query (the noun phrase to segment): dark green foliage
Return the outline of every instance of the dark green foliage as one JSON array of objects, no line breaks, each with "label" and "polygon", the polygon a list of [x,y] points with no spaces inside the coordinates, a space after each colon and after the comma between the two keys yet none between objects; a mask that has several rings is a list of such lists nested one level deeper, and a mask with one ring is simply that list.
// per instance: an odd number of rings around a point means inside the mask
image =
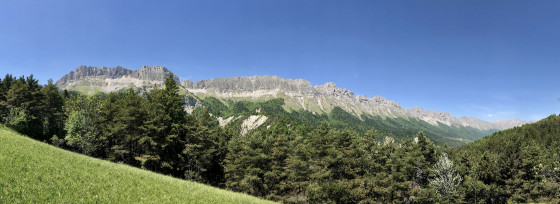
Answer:
[{"label": "dark green foliage", "polygon": [[43,86],[42,91],[44,96],[43,125],[43,134],[45,138],[51,136],[57,135],[58,136],[64,136],[64,123],[65,117],[63,108],[64,102],[63,97],[60,92],[58,88],[54,85],[52,80],[53,79],[49,80],[47,85]]},{"label": "dark green foliage", "polygon": [[100,127],[103,131],[104,138],[106,138],[105,145],[107,156],[110,161],[122,162],[133,165],[138,166],[139,164],[135,158],[141,156],[142,150],[139,141],[144,132],[140,127],[142,126],[147,119],[148,113],[146,102],[143,98],[137,95],[134,90],[130,89],[126,92],[121,94],[115,93],[110,93],[105,99],[99,120],[100,120]]},{"label": "dark green foliage", "polygon": [[198,102],[203,104],[208,110],[211,114],[212,113],[217,116],[223,116],[227,115],[228,107],[220,101],[217,99],[213,97],[207,97]]},{"label": "dark green foliage", "polygon": [[148,108],[148,115],[147,119],[142,126],[143,134],[139,141],[145,153],[139,159],[142,163],[143,167],[149,169],[182,178],[185,168],[182,164],[187,158],[181,153],[185,147],[186,137],[193,125],[193,119],[185,113],[183,108],[184,104],[182,97],[178,93],[178,87],[173,78],[168,77],[165,82],[165,89],[155,89],[148,93],[147,98]]},{"label": "dark green foliage", "polygon": [[[297,127],[289,125],[290,120],[286,118],[269,125],[269,129],[259,131],[243,136],[239,136],[232,138],[228,155],[225,163],[227,187],[233,190],[289,203],[366,203],[402,201],[412,201],[424,190],[428,192],[427,180],[431,175],[431,169],[437,157],[436,147],[419,132],[418,143],[408,140],[400,146],[393,143],[381,145],[376,142],[377,131],[373,130],[368,131],[363,135],[349,129],[341,130],[332,129],[326,121],[310,132],[300,135]],[[426,199],[434,198],[427,195]]]},{"label": "dark green foliage", "polygon": [[214,115],[226,118],[232,116],[252,115],[259,114],[274,117],[285,116],[297,124],[306,126],[312,128],[318,127],[322,121],[327,121],[331,127],[340,130],[347,128],[353,129],[358,133],[362,134],[373,127],[382,135],[391,137],[398,140],[414,137],[417,132],[422,131],[436,144],[441,145],[446,143],[452,146],[457,147],[473,141],[479,140],[485,136],[495,132],[495,130],[480,130],[470,127],[464,127],[450,126],[443,124],[433,125],[421,120],[410,118],[406,119],[402,118],[383,118],[379,116],[363,115],[359,117],[347,112],[339,107],[335,107],[328,115],[324,114],[313,114],[312,112],[303,110],[287,112],[283,109],[284,101],[280,98],[270,100],[262,102],[240,101],[227,101],[226,104],[215,98],[211,97],[207,97],[199,101]]},{"label": "dark green foliage", "polygon": [[[480,131],[473,128],[449,126],[442,124],[435,126],[419,120],[362,115],[358,117],[337,107],[330,113],[317,115],[308,111],[285,111],[283,98],[264,101],[223,101],[210,97],[200,100],[179,95],[178,85],[171,76],[165,80],[165,88],[148,91],[136,89],[121,90],[113,93],[85,96],[75,92],[59,91],[51,81],[42,87],[32,76],[16,78],[8,74],[0,83],[0,115],[3,123],[36,139],[86,154],[186,179],[210,184],[285,203],[453,203],[560,202],[560,116],[553,115],[537,123],[498,132],[481,140],[457,149],[453,148],[478,139],[491,131]],[[435,165],[446,153],[453,162],[452,169],[457,171],[452,190],[444,192],[442,187],[434,182],[443,175],[441,165]],[[250,115],[264,115],[268,117],[266,123],[246,135],[239,135],[240,123]],[[203,105],[189,115],[184,108],[187,102],[191,104],[195,99]],[[218,124],[217,116],[224,118],[235,116],[236,120],[223,127]]]},{"label": "dark green foliage", "polygon": [[[207,109],[202,109],[198,115],[190,115],[185,112],[183,97],[178,94],[178,86],[171,76],[166,80],[164,89],[155,89],[151,91],[144,97],[140,96],[138,90],[131,89],[105,94],[90,96],[85,96],[75,93],[70,94],[65,106],[68,117],[65,123],[67,132],[66,143],[71,149],[90,155],[147,169],[165,174],[220,186],[224,185],[224,167],[223,162],[227,153],[227,144],[231,135],[218,125],[217,119],[210,116]],[[60,145],[60,140],[53,137],[52,142]]]},{"label": "dark green foliage", "polygon": [[34,76],[16,78],[11,75],[6,75],[4,79],[0,80],[0,120],[9,127],[34,138],[43,141],[49,140],[52,136],[57,135],[62,136],[63,132],[63,125],[64,117],[62,109],[63,102],[59,92],[51,79],[48,84],[44,86],[39,85],[37,80],[32,77]]},{"label": "dark green foliage", "polygon": [[465,146],[461,147],[455,157],[461,164],[460,173],[466,175],[465,187],[467,195],[467,202],[483,201],[488,202],[545,202],[555,203],[560,202],[560,196],[557,191],[560,187],[555,172],[558,165],[560,151],[560,116],[553,115],[538,122],[498,132],[481,140]]},{"label": "dark green foliage", "polygon": [[207,109],[204,109],[203,114],[198,118],[192,133],[187,135],[185,147],[182,153],[186,155],[187,157],[186,169],[184,174],[186,179],[209,183],[213,185],[220,186],[224,183],[224,171],[223,164],[227,151],[227,143],[232,135],[225,132],[218,124],[217,120],[209,115]]}]

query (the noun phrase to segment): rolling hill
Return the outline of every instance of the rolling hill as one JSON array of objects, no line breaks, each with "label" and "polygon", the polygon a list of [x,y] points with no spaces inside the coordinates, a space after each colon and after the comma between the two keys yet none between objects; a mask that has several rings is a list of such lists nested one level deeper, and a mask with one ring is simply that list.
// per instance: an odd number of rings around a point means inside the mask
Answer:
[{"label": "rolling hill", "polygon": [[183,180],[124,165],[93,158],[57,148],[31,139],[17,133],[3,126],[0,126],[0,166],[0,203],[273,203],[247,195],[228,191],[193,182]]}]

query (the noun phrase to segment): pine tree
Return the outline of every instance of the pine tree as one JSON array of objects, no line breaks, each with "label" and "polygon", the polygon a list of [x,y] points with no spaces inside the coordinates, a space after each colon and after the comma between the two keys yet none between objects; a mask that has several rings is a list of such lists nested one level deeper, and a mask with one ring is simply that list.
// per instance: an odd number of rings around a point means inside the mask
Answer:
[{"label": "pine tree", "polygon": [[187,117],[187,113],[184,110],[184,102],[181,96],[179,95],[177,82],[173,79],[173,74],[171,74],[165,79],[165,89],[154,89],[147,94],[148,104],[148,120],[145,121],[141,128],[144,133],[142,137],[139,141],[144,150],[144,155],[135,158],[140,161],[145,168],[177,177],[184,177],[184,164],[186,159],[182,153],[185,143],[187,129],[185,125],[190,122]]},{"label": "pine tree", "polygon": [[264,177],[265,173],[269,171],[269,166],[271,159],[263,147],[269,146],[259,132],[255,132],[243,136],[237,135],[232,138],[228,147],[229,149],[229,153],[226,157],[225,166],[226,184],[227,188],[235,191],[247,193],[256,196],[263,197],[267,195],[269,191],[269,187],[265,184]]},{"label": "pine tree", "polygon": [[286,161],[286,172],[288,183],[287,182],[288,192],[288,196],[286,199],[287,202],[294,203],[307,203],[306,193],[306,189],[310,182],[309,178],[312,172],[309,167],[310,163],[311,153],[310,147],[311,148],[301,135],[296,135],[290,145],[292,149]]},{"label": "pine tree", "polygon": [[105,123],[104,132],[105,137],[107,137],[108,156],[110,160],[122,162],[136,166],[140,165],[135,158],[141,156],[142,151],[139,144],[140,137],[143,133],[140,128],[147,119],[146,100],[136,94],[133,89],[128,89],[125,93],[121,94],[112,93],[107,96],[105,101],[106,103],[103,107],[102,116],[99,118]]},{"label": "pine tree", "polygon": [[[225,137],[219,127],[216,119],[210,116],[208,109],[204,108],[201,114],[201,117],[196,120],[196,124],[191,124],[195,126],[189,126],[193,129],[186,136],[185,146],[182,153],[186,159],[184,175],[186,179],[207,183],[218,184],[221,182],[223,175],[223,169],[220,167],[223,161],[223,156],[219,150],[221,144],[219,137]],[[194,120],[196,119],[189,116],[190,120]]]},{"label": "pine tree", "polygon": [[12,75],[6,74],[4,79],[0,80],[0,122],[5,122],[5,118],[9,115],[9,110],[7,106],[9,105],[6,100],[7,93],[8,91],[11,87],[13,82],[16,80]]},{"label": "pine tree", "polygon": [[266,183],[269,188],[269,194],[268,198],[274,200],[280,200],[283,196],[288,194],[288,190],[289,188],[286,180],[288,175],[286,170],[287,166],[287,162],[291,148],[290,145],[288,135],[281,133],[279,134],[274,134],[269,136],[268,140],[272,140],[270,147],[270,152],[269,152],[271,161],[270,164],[270,170],[264,174],[264,179]]},{"label": "pine tree", "polygon": [[[10,86],[3,96],[5,100],[1,101],[1,105],[7,115],[5,118],[5,123],[16,130],[39,140],[47,140],[48,138],[43,135],[43,118],[41,115],[44,109],[44,96],[41,91],[41,87],[36,79],[33,78],[33,74],[25,79],[23,76],[14,81],[6,78],[3,82],[4,86]],[[9,87],[4,87],[5,89]]]},{"label": "pine tree", "polygon": [[63,108],[64,102],[58,88],[53,83],[52,79],[49,79],[48,84],[42,87],[42,91],[44,98],[44,109],[42,110],[43,124],[43,134],[45,138],[50,138],[54,136],[63,136],[64,132],[64,123],[65,117]]}]

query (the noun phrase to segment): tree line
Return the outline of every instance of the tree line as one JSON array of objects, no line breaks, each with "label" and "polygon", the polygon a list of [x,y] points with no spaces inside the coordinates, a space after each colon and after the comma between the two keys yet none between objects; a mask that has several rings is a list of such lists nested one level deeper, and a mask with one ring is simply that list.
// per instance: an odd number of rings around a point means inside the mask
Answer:
[{"label": "tree line", "polygon": [[[272,100],[250,105],[260,109],[262,114],[270,115],[267,124],[246,135],[239,134],[239,124],[234,122],[222,128],[211,112],[215,109],[224,109],[218,102],[208,99],[213,105],[196,109],[190,114],[185,111],[185,97],[180,95],[178,85],[171,76],[166,79],[164,88],[150,90],[143,96],[134,88],[111,93],[88,96],[73,92],[61,91],[50,80],[47,85],[39,85],[33,76],[17,78],[7,74],[0,82],[0,113],[2,124],[38,140],[80,153],[141,168],[175,177],[199,182],[272,200],[291,203],[489,203],[513,201],[520,202],[558,200],[559,194],[558,164],[544,158],[536,144],[530,148],[523,147],[522,139],[507,151],[493,152],[485,149],[497,149],[500,143],[490,139],[513,134],[503,131],[479,142],[457,149],[446,146],[437,146],[421,131],[413,137],[394,142],[387,140],[376,130],[358,131],[348,128],[334,128],[332,123],[322,122],[312,127],[296,121],[288,115],[273,115],[282,109],[282,101]],[[558,146],[556,141],[556,150],[547,152],[546,157],[558,158]],[[242,103],[232,107],[241,112],[251,112]],[[510,156],[520,148],[524,151],[520,156]],[[559,139],[555,132],[548,140]],[[548,125],[549,129],[558,126]],[[528,136],[533,132],[525,131]]]}]

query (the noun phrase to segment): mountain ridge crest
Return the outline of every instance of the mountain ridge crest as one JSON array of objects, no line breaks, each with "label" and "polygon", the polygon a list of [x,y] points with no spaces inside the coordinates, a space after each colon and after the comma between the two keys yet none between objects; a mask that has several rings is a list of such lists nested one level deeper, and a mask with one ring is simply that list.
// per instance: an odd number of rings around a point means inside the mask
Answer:
[{"label": "mountain ridge crest", "polygon": [[[263,76],[247,76],[209,79],[196,81],[185,80],[180,83],[187,91],[195,95],[234,99],[255,99],[263,97],[269,98],[282,97],[287,98],[291,109],[302,109],[317,113],[328,113],[335,107],[339,107],[350,113],[354,114],[360,117],[364,114],[375,116],[398,118],[399,117],[420,119],[433,125],[446,124],[444,125],[468,126],[482,130],[489,130],[494,129],[501,130],[529,123],[518,119],[493,121],[486,121],[473,117],[456,117],[447,112],[425,110],[421,107],[406,109],[397,102],[378,96],[369,97],[364,95],[357,95],[351,90],[339,87],[333,82],[327,82],[321,85],[313,85],[305,79],[291,79],[270,75]],[[143,66],[138,70],[129,70],[119,66],[112,68],[86,66],[82,65],[57,81],[56,85],[62,89],[72,89],[78,87],[85,87],[96,88],[101,91],[109,92],[132,86],[151,88],[161,86],[165,78],[173,73],[163,66]],[[179,82],[179,78],[175,75],[175,80]]]}]

